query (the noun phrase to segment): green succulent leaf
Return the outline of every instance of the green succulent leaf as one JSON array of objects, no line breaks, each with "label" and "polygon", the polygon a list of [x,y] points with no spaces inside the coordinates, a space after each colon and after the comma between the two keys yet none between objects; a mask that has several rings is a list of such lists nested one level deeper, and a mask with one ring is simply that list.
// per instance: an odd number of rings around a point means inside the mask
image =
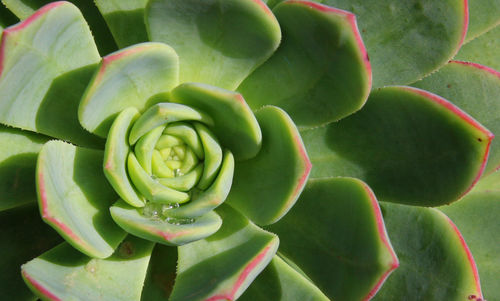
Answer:
[{"label": "green succulent leaf", "polygon": [[97,62],[100,58],[87,24],[77,7],[67,2],[56,2],[45,6],[23,22],[4,30],[0,47],[0,91],[2,97],[0,101],[0,122],[8,125],[42,133],[51,136],[71,141],[78,144],[93,145],[103,144],[97,138],[84,131],[78,122],[76,112],[80,98]]},{"label": "green succulent leaf", "polygon": [[474,62],[500,70],[500,57],[498,54],[498,50],[500,47],[500,24],[487,32],[464,45],[460,50],[454,59],[463,61]]},{"label": "green succulent leaf", "polygon": [[308,279],[298,272],[277,255],[275,255],[271,262],[238,300],[245,301],[264,300],[287,301],[326,301],[330,300]]},{"label": "green succulent leaf", "polygon": [[152,253],[144,286],[141,297],[141,301],[164,300],[168,300],[174,284],[176,275],[177,257],[177,247],[171,247],[160,244],[156,244]]},{"label": "green succulent leaf", "polygon": [[0,147],[0,211],[24,205],[36,201],[35,171],[37,156],[43,145],[48,139],[47,137],[33,133],[0,125],[0,145],[9,147]]},{"label": "green succulent leaf", "polygon": [[221,227],[222,221],[220,217],[214,212],[210,212],[193,220],[189,219],[175,219],[169,218],[163,219],[160,217],[161,213],[155,214],[149,216],[145,211],[148,207],[140,208],[133,207],[120,200],[109,209],[115,222],[128,232],[141,238],[167,245],[183,245],[204,238],[213,234]]},{"label": "green succulent leaf", "polygon": [[[204,191],[211,184],[219,172],[223,159],[223,152],[221,147],[217,139],[213,133],[207,129],[204,125],[200,124],[195,124],[195,128],[200,138],[201,142],[203,146],[204,154],[204,166],[203,173],[201,177],[197,186]],[[232,180],[232,170],[231,172],[231,178]]]},{"label": "green succulent leaf", "polygon": [[447,300],[477,300],[471,296],[482,297],[476,266],[467,246],[460,233],[451,220],[438,210],[431,208],[425,208],[395,204],[383,203],[382,208],[384,219],[394,247],[401,262],[400,266],[387,281],[373,300],[430,300],[434,301]]},{"label": "green succulent leaf", "polygon": [[[102,16],[99,12],[93,1],[85,0],[68,0],[72,3],[82,12],[85,17],[85,19],[89,24],[91,30],[96,41],[97,46],[101,54],[105,55],[116,50],[117,46],[113,40],[110,32],[106,25]],[[25,20],[35,13],[35,11],[47,4],[55,1],[49,0],[2,0],[9,10],[22,20]]]},{"label": "green succulent leaf", "polygon": [[131,182],[128,175],[127,168],[127,160],[130,150],[129,139],[128,139],[130,130],[134,122],[140,115],[136,108],[131,107],[122,111],[116,118],[108,133],[108,138],[105,147],[103,167],[105,176],[118,195],[129,204],[135,207],[143,207],[145,203],[145,198],[139,194]]},{"label": "green succulent leaf", "polygon": [[[500,102],[498,98],[500,94],[500,73],[487,67],[477,64],[458,61],[452,61],[436,72],[420,81],[413,84],[413,86],[432,92],[450,100],[453,104],[465,111],[496,135],[500,135],[500,119],[498,119],[498,113],[500,110]],[[500,139],[493,139],[491,144],[489,157],[485,170],[485,175],[500,167]]]},{"label": "green succulent leaf", "polygon": [[327,178],[310,180],[299,200],[286,216],[277,223],[270,226],[269,230],[280,235],[280,252],[296,264],[313,282],[321,291],[334,300],[367,300],[375,294],[392,270],[398,266],[398,261],[387,236],[377,200],[368,186],[359,180],[351,178]]},{"label": "green succulent leaf", "polygon": [[146,9],[146,24],[150,39],[171,45],[179,55],[180,61],[180,82],[200,82],[231,90],[235,89],[247,75],[270,56],[278,46],[281,38],[280,27],[274,16],[267,6],[260,0],[165,0],[151,0]]},{"label": "green succulent leaf", "polygon": [[438,207],[439,209],[452,219],[460,230],[473,255],[480,274],[481,286],[486,300],[500,300],[500,293],[498,289],[498,276],[500,272],[500,257],[497,256],[500,252],[500,232],[498,220],[498,214],[500,211],[500,173],[497,172],[482,179],[469,194],[458,202],[456,202],[449,206]]},{"label": "green succulent leaf", "polygon": [[97,259],[88,257],[77,251],[68,244],[64,243],[23,265],[21,269],[25,282],[36,295],[44,300],[77,300],[81,301],[90,300],[128,301],[139,300],[151,254],[154,244],[129,235],[110,258],[104,259]]},{"label": "green succulent leaf", "polygon": [[298,131],[290,117],[282,110],[273,106],[266,106],[255,113],[262,130],[263,139],[262,148],[256,157],[246,161],[238,162],[235,168],[234,182],[228,197],[227,202],[243,213],[251,220],[260,225],[270,224],[277,221],[290,210],[299,196],[308,178],[311,169],[311,165]]},{"label": "green succulent leaf", "polygon": [[117,197],[114,191],[109,185],[104,176],[101,163],[103,152],[74,146],[61,141],[50,141],[45,144],[39,154],[37,165],[37,187],[40,211],[43,219],[64,237],[66,241],[79,250],[89,256],[99,258],[109,257],[126,235],[112,220],[108,213],[108,208]]},{"label": "green succulent leaf", "polygon": [[160,43],[143,43],[122,49],[103,58],[101,63],[86,91],[80,104],[78,112],[79,119],[84,128],[102,137],[106,137],[109,129],[116,115],[127,107],[134,107],[142,112],[152,105],[150,98],[159,93],[167,92],[178,84],[178,57],[174,50],[167,45]]},{"label": "green succulent leaf", "polygon": [[144,15],[145,8],[148,0],[95,0],[95,4],[104,18],[119,48],[123,48],[128,46],[148,41],[148,38],[145,24]]},{"label": "green succulent leaf", "polygon": [[0,275],[0,290],[3,298],[7,300],[12,300],[21,301],[28,300],[33,301],[37,299],[28,289],[24,283],[19,272],[19,267],[25,262],[46,251],[62,241],[60,236],[47,225],[42,222],[37,206],[28,205],[0,212],[0,241],[2,242],[0,268],[2,272]]},{"label": "green succulent leaf", "polygon": [[435,206],[453,202],[466,193],[479,178],[486,164],[489,148],[493,135],[475,120],[446,100],[434,94],[419,89],[407,87],[386,87],[373,92],[363,109],[357,113],[336,123],[324,127],[301,132],[313,165],[311,177],[348,176],[359,178],[367,182],[380,200],[414,205]]},{"label": "green succulent leaf", "polygon": [[254,111],[266,104],[276,105],[284,109],[300,127],[316,126],[340,119],[360,109],[367,99],[371,86],[371,70],[367,54],[357,28],[355,16],[348,12],[306,1],[287,1],[273,9],[283,31],[283,40],[279,48],[272,57],[250,75],[238,88]]},{"label": "green succulent leaf", "polygon": [[483,34],[494,27],[500,25],[500,0],[490,0],[486,2],[484,1],[468,1],[469,11],[469,24],[466,39],[466,43],[474,39]]},{"label": "green succulent leaf", "polygon": [[237,161],[245,160],[254,157],[260,150],[262,137],[259,125],[254,115],[241,95],[241,94],[204,84],[194,83],[185,83],[175,88],[171,93],[171,101],[189,106],[197,109],[212,117],[214,124],[210,129],[220,141],[221,145],[231,150]]},{"label": "green succulent leaf", "polygon": [[179,300],[236,300],[271,260],[275,254],[279,243],[278,237],[257,227],[236,211],[228,206],[223,204],[217,211],[224,221],[220,230],[208,238],[179,247],[179,257],[177,269],[177,276],[170,300],[174,301]]}]

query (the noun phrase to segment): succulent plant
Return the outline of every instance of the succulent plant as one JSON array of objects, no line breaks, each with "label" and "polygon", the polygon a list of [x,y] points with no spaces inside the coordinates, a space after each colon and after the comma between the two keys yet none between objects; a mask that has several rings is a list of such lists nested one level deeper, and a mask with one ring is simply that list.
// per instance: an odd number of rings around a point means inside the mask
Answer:
[{"label": "succulent plant", "polygon": [[322,1],[272,0],[81,0],[53,2],[42,0],[2,0],[0,7],[0,137],[0,217],[2,249],[0,293],[7,300],[383,300],[500,300],[496,282],[500,275],[498,216],[500,209],[500,142],[492,138],[500,131],[500,79],[498,54],[500,1],[469,3],[465,0],[326,0]]}]

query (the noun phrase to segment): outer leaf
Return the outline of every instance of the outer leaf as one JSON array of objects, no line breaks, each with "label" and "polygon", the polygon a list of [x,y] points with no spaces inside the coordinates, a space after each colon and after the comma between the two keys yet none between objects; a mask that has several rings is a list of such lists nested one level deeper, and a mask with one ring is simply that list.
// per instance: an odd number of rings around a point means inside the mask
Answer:
[{"label": "outer leaf", "polygon": [[145,203],[144,197],[138,193],[132,184],[129,178],[126,165],[130,147],[128,139],[130,130],[134,121],[138,118],[139,114],[135,108],[127,108],[121,112],[115,120],[109,132],[104,155],[103,166],[105,176],[116,192],[124,201],[135,207],[143,207]]},{"label": "outer leaf", "polygon": [[256,279],[238,300],[247,300],[251,301],[256,300],[295,301],[328,301],[329,299],[309,280],[295,270],[278,256],[276,254],[272,261],[260,275]]},{"label": "outer leaf", "polygon": [[152,241],[168,245],[182,245],[204,238],[213,234],[221,227],[222,221],[220,217],[214,212],[210,212],[198,218],[191,223],[179,224],[158,218],[153,218],[147,217],[142,213],[143,209],[139,209],[131,206],[120,200],[110,208],[111,214],[115,222],[128,232],[139,237]]},{"label": "outer leaf", "polygon": [[148,39],[144,17],[144,10],[148,0],[96,0],[95,3],[106,22],[117,44],[121,48],[142,42],[146,42]]},{"label": "outer leaf", "polygon": [[470,18],[468,32],[467,30],[466,43],[486,32],[492,28],[496,26],[500,25],[500,0],[490,0],[488,1],[469,1],[469,8]]},{"label": "outer leaf", "polygon": [[217,233],[204,240],[200,240],[184,246],[179,247],[179,256],[177,276],[170,300],[204,300],[208,301],[225,300],[236,300],[271,260],[278,247],[278,237],[261,229],[254,225],[236,211],[227,206],[222,206],[218,211],[224,221],[223,225]]},{"label": "outer leaf", "polygon": [[[84,16],[89,25],[94,36],[99,50],[102,55],[104,55],[116,50],[117,46],[113,40],[110,32],[105,23],[103,18],[99,12],[93,1],[85,0],[67,0],[77,6]],[[3,3],[22,20],[26,19],[32,15],[38,9],[45,5],[55,1],[47,0],[2,0]]]},{"label": "outer leaf", "polygon": [[27,263],[22,266],[22,274],[26,283],[35,294],[44,300],[106,300],[113,301],[118,300],[127,301],[140,300],[141,292],[153,246],[152,243],[133,237],[128,237],[122,243],[113,256],[107,259],[92,259],[80,253],[67,244],[62,244]]},{"label": "outer leaf", "polygon": [[488,66],[500,71],[500,57],[498,54],[498,50],[500,47],[500,25],[499,25],[477,38],[471,41],[462,47],[459,52],[454,59],[460,60],[479,63]]},{"label": "outer leaf", "polygon": [[151,40],[167,43],[173,47],[180,56],[180,82],[198,82],[205,83],[230,90],[234,90],[248,74],[269,57],[278,46],[281,37],[279,25],[272,13],[261,0],[151,0],[146,10],[146,23]]},{"label": "outer leaf", "polygon": [[252,112],[243,98],[241,94],[211,86],[205,84],[191,83],[186,83],[179,86],[172,91],[171,96],[171,101],[181,103],[190,106],[206,113],[214,119],[214,124],[211,129],[224,147],[229,148],[237,160],[244,160],[254,157],[260,149],[262,136],[259,125]]},{"label": "outer leaf", "polygon": [[290,210],[299,196],[307,180],[311,169],[311,165],[298,131],[289,116],[282,110],[276,107],[269,106],[257,111],[256,116],[263,131],[263,145],[261,150],[255,158],[236,164],[234,182],[227,201],[257,224],[264,225],[273,223],[277,221]]},{"label": "outer leaf", "polygon": [[90,144],[98,144],[98,140],[82,129],[78,122],[76,112],[81,95],[94,69],[93,64],[97,63],[100,58],[88,27],[78,8],[67,2],[54,2],[42,8],[29,18],[19,24],[4,30],[0,46],[0,94],[2,98],[0,102],[0,122],[9,125],[38,132],[77,143]]},{"label": "outer leaf", "polygon": [[23,205],[36,200],[35,176],[35,170],[37,155],[43,145],[49,138],[29,132],[11,128],[0,125],[0,145],[9,146],[0,148],[0,211]]},{"label": "outer leaf", "polygon": [[374,300],[436,300],[475,300],[469,297],[473,295],[482,298],[477,270],[471,254],[460,233],[451,221],[443,214],[435,209],[384,203],[382,209],[387,228],[396,251],[401,261],[401,265],[389,278],[379,293],[375,296]]},{"label": "outer leaf", "polygon": [[134,107],[141,111],[146,110],[151,104],[150,97],[156,94],[168,91],[178,84],[178,58],[174,50],[165,44],[157,43],[143,43],[126,48],[104,57],[85,93],[80,104],[78,113],[79,119],[84,128],[102,137],[106,137],[108,131],[116,115],[128,107]]},{"label": "outer leaf", "polygon": [[[412,85],[430,91],[450,100],[454,104],[468,113],[474,118],[480,122],[494,134],[500,134],[500,120],[497,112],[500,112],[500,100],[497,95],[500,95],[500,73],[494,70],[484,66],[476,64],[457,61],[452,61],[437,72]],[[487,164],[485,168],[485,173],[489,173],[500,167],[500,140],[493,139]]]},{"label": "outer leaf", "polygon": [[114,224],[108,213],[107,209],[117,197],[115,193],[106,180],[102,171],[101,162],[103,155],[102,151],[81,148],[59,141],[49,141],[42,149],[38,158],[37,167],[37,187],[40,211],[43,219],[64,237],[74,247],[91,257],[104,258],[109,257],[127,234]]},{"label": "outer leaf", "polygon": [[340,119],[360,109],[365,102],[371,87],[371,69],[367,54],[357,28],[355,16],[348,12],[321,5],[308,1],[288,1],[276,7],[273,11],[278,19],[283,31],[283,41],[278,50],[271,58],[251,74],[238,88],[254,111],[267,103],[282,107],[300,127],[315,126]]},{"label": "outer leaf", "polygon": [[452,202],[467,192],[479,178],[485,165],[493,135],[468,115],[444,99],[425,91],[407,87],[386,87],[373,92],[364,108],[355,114],[334,124],[301,133],[313,164],[312,177],[341,176],[350,176],[362,179],[370,185],[381,200],[415,205],[434,206]]},{"label": "outer leaf", "polygon": [[461,200],[449,206],[438,207],[455,222],[460,230],[472,253],[477,264],[479,272],[484,295],[486,300],[500,300],[500,292],[498,289],[498,276],[500,273],[500,258],[498,255],[500,252],[500,232],[498,220],[498,216],[500,213],[500,196],[499,185],[500,173],[496,173],[482,179],[473,191]]},{"label": "outer leaf", "polygon": [[173,288],[176,275],[177,253],[177,247],[170,247],[156,243],[152,254],[141,298],[142,301],[161,300],[167,300]]},{"label": "outer leaf", "polygon": [[368,300],[375,294],[390,273],[398,266],[398,262],[387,236],[377,201],[369,187],[359,180],[350,178],[311,179],[296,205],[292,209],[283,219],[269,228],[273,232],[278,234],[281,241],[280,252],[292,261],[330,298],[337,300]]},{"label": "outer leaf", "polygon": [[41,221],[37,207],[31,205],[0,212],[0,238],[1,244],[0,255],[2,259],[0,262],[0,289],[3,299],[20,301],[27,300],[36,300],[36,297],[32,295],[22,280],[19,270],[20,265],[59,243],[61,240],[60,236],[48,226]]}]

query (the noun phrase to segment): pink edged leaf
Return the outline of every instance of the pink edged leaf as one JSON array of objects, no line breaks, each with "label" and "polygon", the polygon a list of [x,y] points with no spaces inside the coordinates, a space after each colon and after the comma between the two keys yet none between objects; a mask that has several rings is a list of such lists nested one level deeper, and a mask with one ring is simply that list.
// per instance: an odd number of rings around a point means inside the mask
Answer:
[{"label": "pink edged leaf", "polygon": [[252,72],[255,68],[269,58],[278,46],[281,38],[280,27],[275,17],[266,5],[260,0],[236,0],[232,1],[218,0],[209,1],[199,0],[154,0],[149,2],[146,11],[146,26],[151,40],[165,43],[173,47],[179,55],[180,63],[180,82],[200,82],[231,90],[235,89],[248,74]]},{"label": "pink edged leaf", "polygon": [[[500,72],[494,70],[488,67],[478,64],[459,61],[451,61],[438,71],[420,81],[411,85],[419,88],[427,90],[447,99],[455,105],[469,114],[494,134],[500,134],[500,121],[497,114],[500,110],[500,100],[497,95],[500,95]],[[489,156],[487,164],[485,168],[485,174],[492,172],[500,167],[500,139],[493,139],[491,144]]]},{"label": "pink edged leaf", "polygon": [[102,146],[102,141],[84,130],[78,122],[77,113],[79,101],[100,57],[87,24],[78,8],[68,2],[61,1],[49,4],[43,7],[26,20],[4,30],[0,44],[0,117],[0,123],[41,133],[83,145]]},{"label": "pink edged leaf", "polygon": [[255,113],[261,128],[263,137],[262,148],[255,158],[246,161],[238,162],[235,166],[235,172],[233,184],[227,200],[229,204],[243,213],[251,220],[260,225],[267,225],[277,221],[288,212],[295,203],[307,180],[311,169],[311,165],[298,131],[290,117],[282,110],[273,106],[266,106]]},{"label": "pink edged leaf", "polygon": [[409,87],[394,86],[378,89],[370,94],[369,102],[359,112],[340,121],[326,126],[301,132],[303,138],[314,167],[311,176],[315,178],[334,176],[348,176],[362,179],[373,189],[380,200],[415,205],[436,206],[456,201],[473,187],[482,174],[486,165],[493,134],[466,113],[445,99],[426,91]]},{"label": "pink edged leaf", "polygon": [[467,43],[475,39],[488,32],[495,27],[499,27],[497,26],[500,25],[500,0],[491,0],[487,2],[468,0],[469,12],[469,24],[466,38],[465,42]]},{"label": "pink edged leaf", "polygon": [[371,87],[371,68],[366,51],[358,31],[354,14],[308,1],[287,1],[272,10],[282,26],[283,40],[280,47],[272,57],[256,70],[237,88],[242,93],[252,109],[257,109],[266,104],[276,105],[284,109],[292,118],[299,127],[311,127],[340,119],[358,110],[364,105]]},{"label": "pink edged leaf", "polygon": [[[130,233],[141,238],[167,245],[173,246],[182,245],[204,238],[213,234],[221,227],[222,221],[220,217],[214,212],[209,212],[195,219],[175,219],[162,216],[162,209],[169,206],[149,204],[142,208],[136,208],[131,206],[120,200],[110,208],[111,215],[114,221],[121,227]],[[155,213],[147,211],[156,210],[158,211]]]},{"label": "pink edged leaf", "polygon": [[482,300],[482,296],[476,264],[462,236],[450,219],[436,209],[386,203],[382,203],[382,210],[388,231],[395,250],[401,262],[400,266],[386,282],[373,300],[404,299],[411,295],[411,300]]},{"label": "pink edged leaf", "polygon": [[278,247],[278,237],[257,227],[236,211],[224,204],[217,211],[224,221],[222,227],[213,236],[179,247],[179,255],[177,276],[170,300],[174,301],[181,300],[200,300],[211,301],[236,300],[271,260],[275,254]]},{"label": "pink edged leaf", "polygon": [[58,246],[25,264],[21,268],[21,273],[26,283],[33,293],[43,300],[140,300],[145,277],[154,244],[129,235],[120,245],[114,254],[106,259],[99,259],[88,257],[74,249],[69,245],[65,243]]},{"label": "pink edged leaf", "polygon": [[103,58],[99,67],[87,88],[78,109],[78,116],[81,123],[84,128],[102,137],[106,137],[111,124],[118,113],[128,107],[134,107],[141,112],[145,110],[154,103],[156,98],[150,99],[154,95],[167,92],[178,84],[178,57],[174,50],[167,45],[160,43],[142,43],[118,51]]},{"label": "pink edged leaf", "polygon": [[101,162],[103,155],[102,151],[87,149],[74,146],[61,141],[50,141],[44,145],[38,157],[37,168],[37,187],[40,211],[43,220],[51,226],[73,246],[88,256],[100,258],[105,258],[111,255],[126,235],[124,231],[114,224],[108,212],[108,208],[117,197],[115,193],[106,180],[102,171]]},{"label": "pink edged leaf", "polygon": [[[500,70],[500,55],[498,55],[498,50],[500,47],[500,23],[498,25],[488,31],[480,36],[465,44],[454,58],[456,60],[479,63],[480,64],[491,67],[497,70]],[[490,9],[489,5],[484,5],[486,9]]]},{"label": "pink edged leaf", "polygon": [[301,272],[305,274],[325,295],[334,300],[368,300],[374,295],[392,271],[398,267],[398,260],[389,241],[377,201],[371,189],[362,181],[352,178],[325,178],[309,180],[308,184],[297,203],[288,214],[278,222],[270,226],[269,230],[277,234],[280,238],[280,253],[297,265]]}]

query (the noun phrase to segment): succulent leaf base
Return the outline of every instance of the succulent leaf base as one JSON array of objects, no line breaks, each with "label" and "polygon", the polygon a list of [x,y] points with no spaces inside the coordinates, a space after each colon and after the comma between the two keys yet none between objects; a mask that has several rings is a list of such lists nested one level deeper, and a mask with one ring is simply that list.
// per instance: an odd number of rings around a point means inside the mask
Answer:
[{"label": "succulent leaf base", "polygon": [[500,57],[497,50],[500,39],[500,1],[434,0],[331,0],[313,1],[291,0],[79,0],[53,2],[42,0],[2,0],[0,7],[0,250],[0,300],[208,300],[344,300],[500,300],[498,281],[500,277],[499,237],[500,191],[500,141],[494,138],[500,131]]}]

